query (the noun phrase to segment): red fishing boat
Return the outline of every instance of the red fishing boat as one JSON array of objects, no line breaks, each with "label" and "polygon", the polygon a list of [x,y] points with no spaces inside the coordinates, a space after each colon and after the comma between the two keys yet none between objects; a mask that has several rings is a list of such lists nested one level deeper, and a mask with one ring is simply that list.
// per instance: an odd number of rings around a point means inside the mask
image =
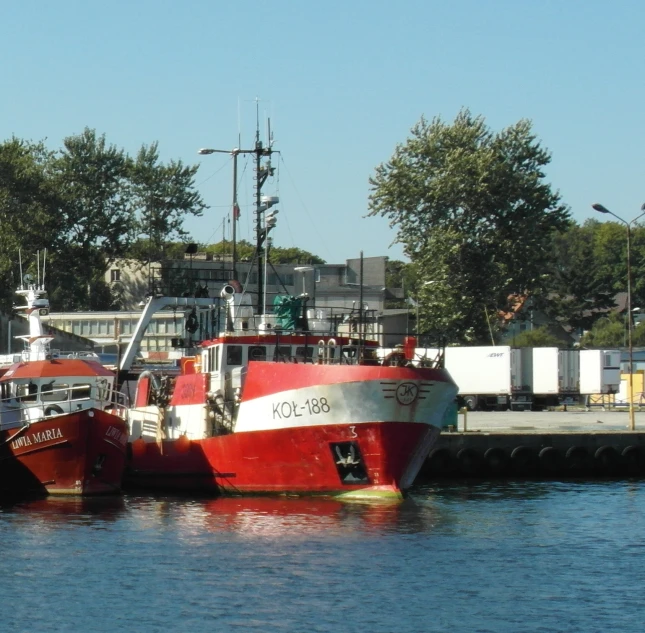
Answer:
[{"label": "red fishing boat", "polygon": [[16,293],[26,300],[26,306],[18,309],[26,313],[30,327],[28,336],[23,337],[28,348],[13,363],[4,369],[0,381],[0,493],[4,496],[18,496],[29,494],[93,495],[118,492],[121,487],[127,447],[128,430],[123,396],[115,389],[116,375],[92,359],[57,358],[50,351],[51,336],[44,333],[41,317],[48,314],[49,305],[44,288],[29,275],[25,275],[23,284]]},{"label": "red fishing boat", "polygon": [[[233,494],[320,494],[345,497],[400,497],[412,484],[438,435],[448,408],[453,407],[458,388],[440,363],[417,367],[399,354],[379,363],[376,342],[365,340],[361,307],[355,330],[338,331],[339,321],[318,319],[314,328],[307,318],[306,297],[275,297],[273,314],[266,313],[266,286],[262,285],[267,264],[265,242],[275,223],[275,211],[266,213],[278,198],[260,196],[260,188],[272,170],[261,162],[272,154],[257,138],[253,153],[256,159],[256,225],[257,305],[234,283],[224,286],[219,298],[170,297],[162,293],[150,296],[120,367],[122,372],[130,372],[144,332],[154,313],[160,309],[187,310],[187,329],[198,322],[219,323],[215,336],[201,342],[194,356],[183,359],[179,371],[143,371],[138,378],[134,404],[128,412],[131,431],[131,455],[126,474],[127,484],[167,490],[202,491]],[[245,150],[233,150],[234,159]]]},{"label": "red fishing boat", "polygon": [[[183,362],[181,374],[171,377],[144,371],[139,378],[134,405],[128,412],[132,433],[132,453],[126,480],[133,484],[173,490],[200,490],[231,493],[317,493],[346,496],[400,496],[412,484],[439,433],[446,411],[453,404],[457,389],[449,375],[440,367],[420,367],[378,364],[372,346],[347,338],[323,337],[315,341],[300,333],[274,335],[222,336],[204,343],[200,354],[193,361]],[[306,363],[308,348],[314,352]]]}]

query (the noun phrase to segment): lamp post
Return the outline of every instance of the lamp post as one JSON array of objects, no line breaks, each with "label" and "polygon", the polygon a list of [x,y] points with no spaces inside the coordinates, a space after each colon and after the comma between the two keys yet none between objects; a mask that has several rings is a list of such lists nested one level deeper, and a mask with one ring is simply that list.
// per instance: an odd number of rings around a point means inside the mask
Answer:
[{"label": "lamp post", "polygon": [[232,256],[232,268],[233,278],[237,280],[237,252],[236,227],[239,216],[239,207],[237,199],[237,161],[239,153],[248,153],[248,150],[242,150],[235,148],[231,151],[207,148],[201,148],[197,153],[201,155],[209,155],[215,153],[225,153],[233,156],[233,198],[232,221],[232,247],[233,251]]},{"label": "lamp post", "polygon": [[629,222],[618,216],[600,204],[596,203],[591,206],[596,211],[605,214],[610,214],[626,226],[627,232],[627,303],[628,325],[628,350],[629,360],[628,364],[629,378],[629,430],[635,430],[635,416],[633,398],[633,343],[632,336],[633,330],[631,296],[632,279],[631,270],[631,229],[633,224],[641,217],[645,214],[645,202],[641,207],[641,214]]},{"label": "lamp post", "polygon": [[[256,249],[258,273],[258,314],[262,316],[265,312],[265,306],[262,299],[265,295],[264,283],[265,253],[264,244],[268,236],[269,230],[275,226],[275,210],[265,218],[265,212],[272,206],[279,201],[277,196],[261,196],[261,190],[267,178],[273,175],[275,170],[271,165],[270,159],[274,151],[272,147],[273,139],[266,148],[260,140],[258,127],[256,131],[255,147],[251,149],[244,149],[222,150],[210,148],[202,148],[197,152],[201,155],[207,155],[215,153],[227,153],[233,156],[234,177],[233,190],[233,275],[236,276],[236,265],[237,261],[236,248],[236,221],[239,216],[239,207],[237,203],[237,157],[241,154],[254,154],[256,166],[255,189],[255,215]],[[262,165],[262,158],[268,158],[268,164]],[[268,137],[272,139],[270,132]]]}]

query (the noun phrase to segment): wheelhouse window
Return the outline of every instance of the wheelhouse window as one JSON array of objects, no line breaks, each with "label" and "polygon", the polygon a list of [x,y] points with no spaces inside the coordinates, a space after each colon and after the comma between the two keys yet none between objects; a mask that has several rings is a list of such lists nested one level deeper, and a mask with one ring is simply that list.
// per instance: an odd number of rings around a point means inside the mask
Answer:
[{"label": "wheelhouse window", "polygon": [[67,384],[56,383],[52,382],[41,385],[41,398],[42,402],[58,402],[67,400],[69,393],[69,385]]},{"label": "wheelhouse window", "polygon": [[38,385],[31,382],[29,383],[18,384],[16,387],[16,398],[23,402],[37,402]]},{"label": "wheelhouse window", "polygon": [[230,366],[235,365],[242,365],[242,345],[227,345],[226,348],[226,364]]},{"label": "wheelhouse window", "polygon": [[354,346],[346,346],[341,348],[341,359],[345,359],[348,362],[352,360],[357,358],[358,347]]},{"label": "wheelhouse window", "polygon": [[305,354],[305,346],[300,346],[296,348],[296,360],[304,362],[311,362],[313,358],[313,347],[307,346],[306,349],[306,357]]},{"label": "wheelhouse window", "polygon": [[3,383],[1,384],[0,385],[0,399],[3,400],[7,400],[11,398],[12,396],[10,387],[10,383]]},{"label": "wheelhouse window", "polygon": [[88,384],[73,384],[71,392],[71,400],[82,400],[90,398],[91,390],[91,386]]},{"label": "wheelhouse window", "polygon": [[208,349],[209,367],[209,371],[219,371],[219,346],[213,346]]},{"label": "wheelhouse window", "polygon": [[248,357],[249,361],[266,361],[266,346],[249,346],[248,353]]},{"label": "wheelhouse window", "polygon": [[289,360],[291,357],[291,346],[278,346],[276,353],[277,360]]}]

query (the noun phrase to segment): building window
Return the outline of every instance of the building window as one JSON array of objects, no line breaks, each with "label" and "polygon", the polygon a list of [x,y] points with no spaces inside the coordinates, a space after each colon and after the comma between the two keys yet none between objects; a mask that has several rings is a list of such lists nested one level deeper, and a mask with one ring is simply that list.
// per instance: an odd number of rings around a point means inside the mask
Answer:
[{"label": "building window", "polygon": [[111,282],[119,282],[121,279],[121,273],[120,269],[111,269],[110,273],[111,275],[111,279],[110,277]]}]

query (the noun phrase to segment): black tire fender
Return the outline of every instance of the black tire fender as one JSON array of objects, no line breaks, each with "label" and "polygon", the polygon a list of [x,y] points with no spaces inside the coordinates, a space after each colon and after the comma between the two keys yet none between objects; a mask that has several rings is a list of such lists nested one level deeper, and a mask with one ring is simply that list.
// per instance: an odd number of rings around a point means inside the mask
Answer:
[{"label": "black tire fender", "polygon": [[501,475],[505,474],[508,468],[509,458],[505,450],[499,447],[491,447],[486,450],[484,457],[489,470],[494,475]]}]

